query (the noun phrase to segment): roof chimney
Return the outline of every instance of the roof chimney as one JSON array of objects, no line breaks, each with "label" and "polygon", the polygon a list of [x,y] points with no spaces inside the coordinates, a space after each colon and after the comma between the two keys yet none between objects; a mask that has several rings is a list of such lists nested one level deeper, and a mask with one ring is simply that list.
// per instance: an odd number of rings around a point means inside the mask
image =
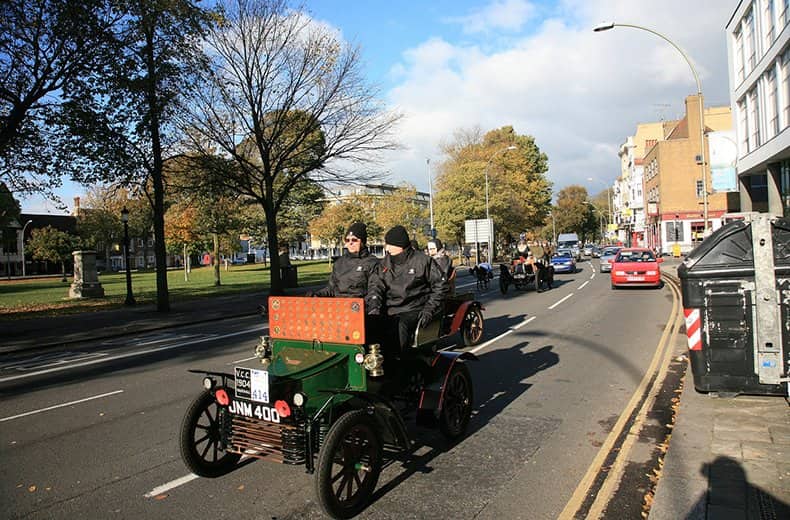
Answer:
[{"label": "roof chimney", "polygon": [[80,208],[80,198],[81,197],[78,196],[74,197],[74,216],[79,216]]}]

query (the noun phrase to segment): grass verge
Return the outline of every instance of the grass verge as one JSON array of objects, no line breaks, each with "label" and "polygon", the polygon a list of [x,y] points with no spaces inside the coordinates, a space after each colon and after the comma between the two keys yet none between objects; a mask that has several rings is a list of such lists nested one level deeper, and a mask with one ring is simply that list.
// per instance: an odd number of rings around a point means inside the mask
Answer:
[{"label": "grass verge", "polygon": [[[122,306],[126,296],[126,280],[124,272],[99,274],[99,280],[105,292],[105,297],[96,299],[70,299],[68,295],[71,279],[66,282],[61,281],[61,277],[17,280],[0,280],[0,319],[19,319],[111,309]],[[170,301],[174,302],[268,290],[270,285],[270,269],[259,264],[229,266],[227,272],[223,266],[220,271],[220,286],[214,286],[214,272],[212,267],[193,268],[186,281],[183,270],[168,270],[168,287]],[[156,298],[156,280],[154,271],[132,271],[132,291],[137,304],[155,303]],[[294,262],[298,270],[298,281],[300,286],[322,284],[327,281],[331,265],[326,261]]]}]

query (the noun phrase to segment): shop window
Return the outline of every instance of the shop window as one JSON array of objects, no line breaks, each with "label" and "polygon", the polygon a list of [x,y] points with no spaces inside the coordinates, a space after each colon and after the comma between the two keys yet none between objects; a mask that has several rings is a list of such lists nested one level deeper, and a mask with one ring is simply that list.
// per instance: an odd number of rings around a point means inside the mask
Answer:
[{"label": "shop window", "polygon": [[682,221],[674,222],[676,221],[666,221],[666,242],[684,242],[684,232],[683,225]]}]

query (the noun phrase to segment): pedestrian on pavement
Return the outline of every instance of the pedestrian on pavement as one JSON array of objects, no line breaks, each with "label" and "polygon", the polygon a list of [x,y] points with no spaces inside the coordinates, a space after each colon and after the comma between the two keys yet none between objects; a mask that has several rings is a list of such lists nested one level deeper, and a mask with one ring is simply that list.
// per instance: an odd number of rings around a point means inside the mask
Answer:
[{"label": "pedestrian on pavement", "polygon": [[[367,298],[372,277],[380,261],[369,252],[367,245],[367,229],[365,224],[361,222],[355,222],[349,226],[344,239],[345,252],[334,262],[328,285],[312,294],[314,296],[327,297]],[[366,300],[366,309],[370,311],[370,306]]]},{"label": "pedestrian on pavement", "polygon": [[386,255],[379,265],[370,288],[371,315],[381,314],[385,320],[386,338],[397,339],[396,349],[400,352],[412,345],[417,327],[427,325],[441,311],[447,291],[447,282],[438,265],[428,256],[412,247],[406,229],[400,225],[396,225],[385,234],[385,247]]}]

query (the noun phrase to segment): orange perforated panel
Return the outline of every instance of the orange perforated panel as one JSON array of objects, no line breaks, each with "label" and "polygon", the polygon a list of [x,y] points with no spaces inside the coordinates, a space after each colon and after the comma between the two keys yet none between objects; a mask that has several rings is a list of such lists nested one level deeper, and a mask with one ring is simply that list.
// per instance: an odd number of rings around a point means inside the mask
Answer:
[{"label": "orange perforated panel", "polygon": [[364,300],[360,298],[325,298],[303,297],[269,297],[269,317],[270,337],[275,338],[310,341],[317,340],[327,343],[365,344],[364,316]]}]

